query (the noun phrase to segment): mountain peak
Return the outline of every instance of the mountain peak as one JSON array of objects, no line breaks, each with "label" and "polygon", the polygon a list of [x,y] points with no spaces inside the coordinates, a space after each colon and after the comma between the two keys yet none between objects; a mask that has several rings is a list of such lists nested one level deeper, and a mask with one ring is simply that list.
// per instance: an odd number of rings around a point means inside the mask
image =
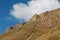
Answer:
[{"label": "mountain peak", "polygon": [[34,22],[37,21],[37,20],[40,16],[36,14],[33,16],[32,17],[30,20],[30,22]]}]

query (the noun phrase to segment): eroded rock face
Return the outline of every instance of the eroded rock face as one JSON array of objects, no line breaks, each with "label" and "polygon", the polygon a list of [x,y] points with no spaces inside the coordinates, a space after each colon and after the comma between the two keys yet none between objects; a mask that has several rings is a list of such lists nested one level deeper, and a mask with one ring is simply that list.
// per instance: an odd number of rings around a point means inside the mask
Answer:
[{"label": "eroded rock face", "polygon": [[[42,22],[42,24],[44,24],[49,26],[52,26],[60,23],[60,10],[58,9],[57,10],[54,10],[46,13],[44,13],[39,16],[42,18],[40,20]],[[58,10],[58,11],[57,11]]]},{"label": "eroded rock face", "polygon": [[35,14],[30,20],[30,22],[35,22],[36,21],[41,24],[48,26],[52,26],[57,24],[60,23],[60,9],[56,9],[58,10],[48,11],[43,13],[39,15]]},{"label": "eroded rock face", "polygon": [[28,23],[24,23],[16,25],[16,27],[14,28],[11,27],[10,29],[14,29],[14,31],[10,32],[12,31],[9,31],[1,36],[0,39],[1,40],[60,40],[60,8],[52,11],[48,11],[43,13],[39,15],[35,14],[29,21]]}]

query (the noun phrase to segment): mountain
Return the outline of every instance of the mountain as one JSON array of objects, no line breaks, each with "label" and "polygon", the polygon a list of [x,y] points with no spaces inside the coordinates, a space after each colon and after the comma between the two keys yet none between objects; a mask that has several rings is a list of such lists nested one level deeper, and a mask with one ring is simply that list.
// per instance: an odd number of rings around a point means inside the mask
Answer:
[{"label": "mountain", "polygon": [[60,40],[60,8],[58,8],[58,9],[50,11],[47,11],[42,13],[38,15],[36,14],[33,16],[32,17],[27,23],[18,24],[14,26],[12,26],[6,30],[6,32],[4,34],[0,35],[0,40]]}]

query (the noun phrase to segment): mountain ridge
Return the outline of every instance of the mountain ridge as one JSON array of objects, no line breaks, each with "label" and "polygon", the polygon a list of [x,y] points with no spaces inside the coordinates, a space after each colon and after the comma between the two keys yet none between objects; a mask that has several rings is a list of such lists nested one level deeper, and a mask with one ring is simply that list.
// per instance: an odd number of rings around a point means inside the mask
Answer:
[{"label": "mountain ridge", "polygon": [[11,27],[7,29],[5,33],[0,36],[0,40],[60,40],[60,8],[58,8],[58,9],[50,11],[47,11],[43,13],[38,15],[36,14],[33,16],[32,17],[27,23],[17,24],[15,27]]}]

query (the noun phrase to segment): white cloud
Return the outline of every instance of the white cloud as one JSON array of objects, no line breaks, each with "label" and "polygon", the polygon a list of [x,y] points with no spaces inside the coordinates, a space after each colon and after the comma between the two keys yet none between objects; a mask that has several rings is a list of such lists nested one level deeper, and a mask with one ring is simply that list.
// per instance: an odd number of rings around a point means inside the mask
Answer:
[{"label": "white cloud", "polygon": [[13,9],[11,11],[11,15],[12,15],[18,19],[23,19],[28,21],[33,15],[37,13],[38,14],[42,13],[43,12],[53,10],[57,8],[60,8],[60,4],[58,0],[32,0],[28,2],[28,6],[27,4],[19,3],[13,5]]}]

